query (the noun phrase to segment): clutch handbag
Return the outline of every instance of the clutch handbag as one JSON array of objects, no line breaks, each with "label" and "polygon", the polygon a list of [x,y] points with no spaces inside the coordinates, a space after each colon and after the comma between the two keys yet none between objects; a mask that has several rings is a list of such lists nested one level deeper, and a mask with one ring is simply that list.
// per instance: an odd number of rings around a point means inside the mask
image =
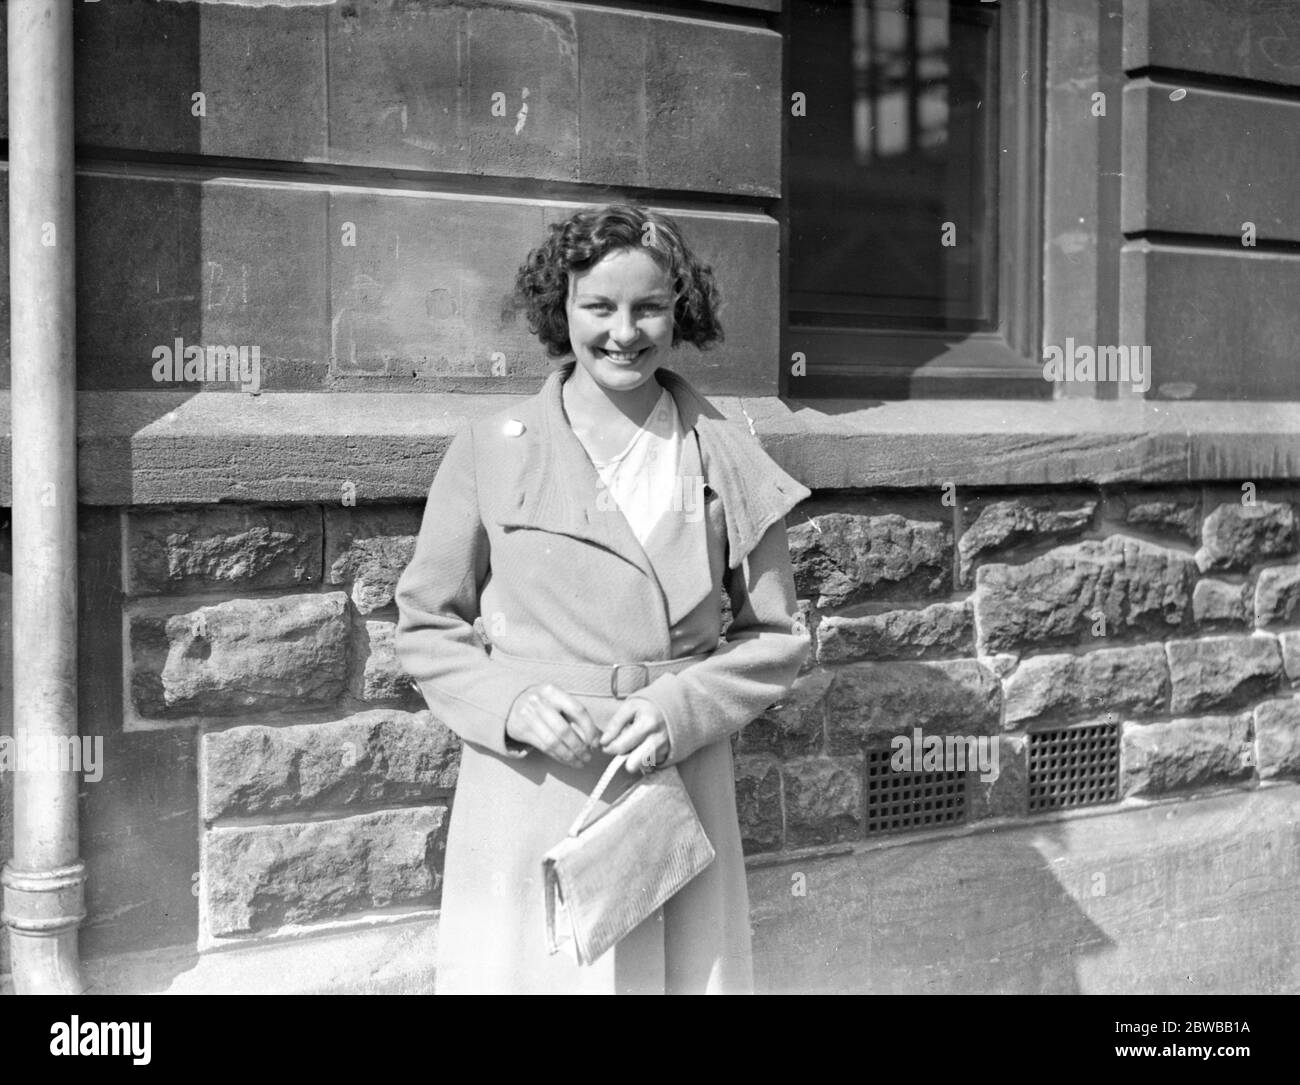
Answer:
[{"label": "clutch handbag", "polygon": [[711,863],[716,855],[675,766],[649,773],[634,783],[603,811],[591,817],[608,786],[627,758],[618,755],[611,761],[566,836],[543,856],[547,949],[552,955],[567,946],[581,966],[591,964],[641,923]]}]

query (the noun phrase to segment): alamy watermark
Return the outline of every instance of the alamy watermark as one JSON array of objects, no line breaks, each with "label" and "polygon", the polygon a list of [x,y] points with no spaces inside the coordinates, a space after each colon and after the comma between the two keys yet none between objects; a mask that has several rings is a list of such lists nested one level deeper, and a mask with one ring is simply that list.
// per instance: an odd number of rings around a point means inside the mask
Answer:
[{"label": "alamy watermark", "polygon": [[260,346],[217,346],[185,345],[182,338],[177,337],[171,346],[159,345],[152,350],[151,355],[155,360],[152,370],[153,379],[158,383],[169,382],[240,383],[242,391],[257,394],[261,386],[261,369]]},{"label": "alamy watermark", "polygon": [[989,783],[997,779],[999,772],[999,740],[998,736],[923,735],[921,728],[913,728],[912,736],[899,735],[892,738],[890,768],[896,772],[961,772],[978,770],[982,782]]},{"label": "alamy watermark", "polygon": [[33,734],[24,732],[21,737],[0,736],[0,772],[70,772],[82,774],[86,783],[97,783],[103,776],[103,736]]},{"label": "alamy watermark", "polygon": [[1136,389],[1145,393],[1151,386],[1151,347],[1147,345],[1099,345],[1077,344],[1073,337],[1066,337],[1064,348],[1052,344],[1044,348],[1043,375],[1047,381],[1093,383],[1104,382],[1129,383]]},{"label": "alamy watermark", "polygon": [[686,523],[696,523],[703,518],[705,502],[704,497],[704,476],[675,476],[668,494],[657,494],[653,486],[642,477],[633,478],[617,495],[607,486],[602,484],[597,495],[597,508],[603,512],[622,511],[630,517],[650,512],[655,506],[656,497],[660,498],[659,508],[666,506],[668,511],[682,514]]},{"label": "alamy watermark", "polygon": [[71,1015],[69,1020],[56,1022],[50,1028],[51,1039],[49,1049],[52,1056],[130,1056],[134,1065],[148,1065],[151,1061],[151,1022],[114,1022],[82,1021],[78,1015]]}]

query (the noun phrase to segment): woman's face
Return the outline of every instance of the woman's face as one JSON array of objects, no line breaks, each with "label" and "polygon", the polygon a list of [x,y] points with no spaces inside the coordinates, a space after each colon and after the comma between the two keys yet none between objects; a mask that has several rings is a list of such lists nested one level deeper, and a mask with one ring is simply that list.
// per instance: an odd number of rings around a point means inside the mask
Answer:
[{"label": "woman's face", "polygon": [[644,251],[636,249],[613,250],[588,270],[571,274],[566,309],[572,348],[578,363],[592,380],[608,391],[629,392],[651,380],[656,369],[665,362],[672,345],[674,299],[668,274]]}]

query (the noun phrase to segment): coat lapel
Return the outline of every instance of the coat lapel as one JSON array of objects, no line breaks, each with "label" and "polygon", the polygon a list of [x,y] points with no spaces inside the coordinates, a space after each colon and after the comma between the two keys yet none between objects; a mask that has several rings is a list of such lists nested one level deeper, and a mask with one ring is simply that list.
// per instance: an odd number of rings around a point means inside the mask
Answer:
[{"label": "coat lapel", "polygon": [[722,497],[727,529],[730,568],[737,568],[771,525],[788,514],[796,505],[810,496],[811,491],[785,472],[766,454],[757,440],[741,423],[730,421],[696,392],[690,384],[674,372],[662,368],[657,371],[657,379],[674,396],[685,428],[697,432],[705,479]]},{"label": "coat lapel", "polygon": [[[536,432],[525,433],[525,461],[500,518],[501,526],[533,528],[561,533],[591,542],[618,555],[659,583],[654,566],[619,510],[600,508],[601,480],[565,417],[561,394],[562,383],[577,363],[570,362],[551,373],[535,399]],[[688,441],[692,456],[698,441],[699,472],[722,499],[726,525],[729,568],[737,569],[769,527],[812,493],[773,462],[742,423],[730,421],[674,372],[660,367],[655,379],[672,394],[687,433],[694,431],[697,442]],[[674,572],[660,583],[670,615],[702,598],[696,569],[701,563],[697,552],[689,549],[691,533],[679,529],[663,540],[652,536],[648,544]]]},{"label": "coat lapel", "polygon": [[620,556],[654,580],[652,565],[619,509],[602,507],[600,479],[586,452],[567,422],[561,396],[562,382],[573,363],[551,373],[538,395],[537,432],[525,434],[525,461],[510,501],[499,519],[501,526],[531,528],[554,532],[589,541]]}]

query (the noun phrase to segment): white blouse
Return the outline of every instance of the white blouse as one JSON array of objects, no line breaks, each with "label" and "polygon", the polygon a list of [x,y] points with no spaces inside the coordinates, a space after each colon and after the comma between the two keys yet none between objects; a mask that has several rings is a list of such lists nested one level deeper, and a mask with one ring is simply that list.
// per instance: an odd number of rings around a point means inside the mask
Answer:
[{"label": "white blouse", "polygon": [[682,492],[693,481],[678,478],[685,432],[673,397],[664,389],[646,421],[620,453],[608,461],[591,460],[604,486],[597,499],[598,508],[612,510],[615,506],[622,511],[638,541],[644,546],[663,518],[671,513],[694,512],[699,494]]}]

